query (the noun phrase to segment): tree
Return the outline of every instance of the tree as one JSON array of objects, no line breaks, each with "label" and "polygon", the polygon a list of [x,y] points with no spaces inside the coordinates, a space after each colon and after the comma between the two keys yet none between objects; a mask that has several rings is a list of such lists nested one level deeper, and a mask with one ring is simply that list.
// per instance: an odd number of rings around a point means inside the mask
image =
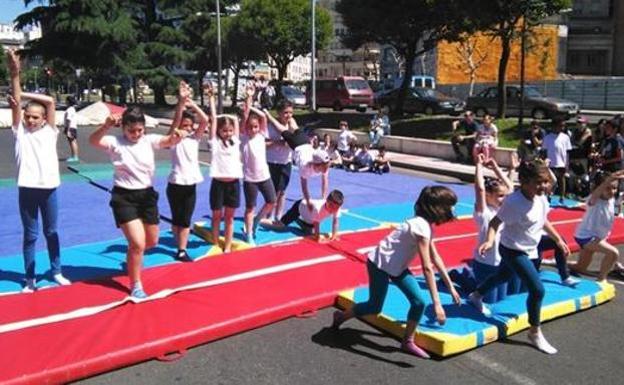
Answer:
[{"label": "tree", "polygon": [[519,37],[521,31],[517,26],[524,16],[529,24],[537,24],[546,17],[559,13],[563,10],[571,7],[571,0],[510,0],[506,1],[496,0],[482,0],[479,7],[474,7],[473,2],[465,0],[464,7],[469,18],[476,28],[481,30],[485,33],[500,39],[501,47],[501,54],[498,71],[498,117],[504,117],[506,108],[506,96],[505,87],[507,67],[511,53],[511,44],[513,40]]},{"label": "tree", "polygon": [[0,84],[4,85],[8,84],[8,72],[4,52],[0,52]]},{"label": "tree", "polygon": [[340,0],[337,4],[336,10],[342,15],[343,21],[348,30],[347,34],[343,37],[343,41],[349,48],[356,49],[368,42],[391,45],[404,60],[404,77],[393,113],[401,114],[409,83],[412,77],[415,59],[420,55],[432,50],[440,39],[455,40],[461,31],[465,30],[464,16],[456,1],[450,0],[398,0],[390,2],[375,0]]},{"label": "tree", "polygon": [[474,86],[476,78],[476,73],[488,57],[487,52],[483,52],[478,46],[479,39],[472,35],[466,35],[461,37],[456,48],[459,57],[465,66],[464,73],[469,74],[469,96],[472,96],[474,91]]},{"label": "tree", "polygon": [[[310,36],[311,32],[311,5],[309,0],[243,0],[240,15],[243,28],[261,41],[263,50],[270,59],[269,65],[277,70],[278,74],[277,85],[278,96],[281,96],[281,86],[285,77],[288,64],[292,62],[297,56],[307,54],[311,52]],[[323,49],[329,42],[332,35],[332,24],[328,11],[321,7],[316,6],[316,42],[317,49]]]}]

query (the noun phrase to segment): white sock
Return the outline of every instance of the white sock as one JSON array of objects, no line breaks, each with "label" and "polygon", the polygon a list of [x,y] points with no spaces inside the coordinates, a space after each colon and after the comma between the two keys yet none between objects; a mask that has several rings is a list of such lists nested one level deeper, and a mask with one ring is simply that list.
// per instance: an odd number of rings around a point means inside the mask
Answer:
[{"label": "white sock", "polygon": [[555,354],[559,351],[554,347],[546,340],[541,331],[536,332],[538,333],[533,333],[529,330],[528,337],[529,341],[539,350],[547,354]]},{"label": "white sock", "polygon": [[53,278],[56,283],[62,286],[70,285],[72,283],[60,273],[57,274],[54,274]]},{"label": "white sock", "polygon": [[492,315],[490,310],[482,301],[482,297],[477,291],[470,293],[468,298],[469,300],[475,308],[485,316],[488,317]]}]

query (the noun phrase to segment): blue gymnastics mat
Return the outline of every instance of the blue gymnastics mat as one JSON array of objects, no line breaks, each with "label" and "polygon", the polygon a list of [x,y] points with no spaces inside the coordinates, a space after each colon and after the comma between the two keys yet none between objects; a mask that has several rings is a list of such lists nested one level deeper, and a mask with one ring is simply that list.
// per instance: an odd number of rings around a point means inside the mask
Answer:
[{"label": "blue gymnastics mat", "polygon": [[[466,351],[492,342],[518,332],[529,327],[526,309],[527,293],[508,296],[505,300],[493,305],[489,305],[493,313],[493,317],[485,317],[472,306],[465,303],[459,306],[453,304],[451,296],[445,291],[440,291],[440,297],[447,316],[446,325],[437,325],[432,306],[428,306],[415,334],[416,342],[427,350],[444,357]],[[542,271],[540,275],[546,290],[541,312],[541,321],[546,321],[593,307],[612,299],[615,295],[615,287],[608,283],[600,283],[584,279],[574,288],[561,285],[557,273],[550,271]],[[391,284],[380,315],[363,317],[366,322],[399,338],[403,336],[409,304],[406,298],[395,286]],[[368,300],[368,285],[341,293],[336,304],[343,309],[350,308],[356,303]],[[428,290],[423,276],[418,276],[419,284],[423,291]],[[429,296],[425,291],[424,299],[431,305]]]}]

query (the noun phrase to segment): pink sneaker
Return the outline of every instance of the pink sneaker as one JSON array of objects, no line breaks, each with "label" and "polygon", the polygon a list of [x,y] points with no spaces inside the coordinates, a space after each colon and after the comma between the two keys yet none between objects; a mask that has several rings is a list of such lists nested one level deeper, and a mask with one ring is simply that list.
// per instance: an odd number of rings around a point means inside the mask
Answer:
[{"label": "pink sneaker", "polygon": [[336,329],[337,330],[344,321],[344,314],[342,311],[338,310],[336,310],[333,314],[333,321],[331,327],[332,329]]},{"label": "pink sneaker", "polygon": [[430,355],[423,349],[419,347],[415,344],[413,340],[404,340],[402,343],[401,347],[403,351],[424,359],[430,359]]}]

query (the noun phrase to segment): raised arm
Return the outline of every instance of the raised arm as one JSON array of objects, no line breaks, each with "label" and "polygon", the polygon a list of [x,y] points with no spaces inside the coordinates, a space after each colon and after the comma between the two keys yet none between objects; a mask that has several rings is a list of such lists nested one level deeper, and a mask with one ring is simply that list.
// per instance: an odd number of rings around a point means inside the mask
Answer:
[{"label": "raised arm", "polygon": [[108,150],[108,146],[103,142],[103,137],[108,133],[109,129],[115,126],[119,126],[121,122],[121,115],[117,114],[110,114],[106,119],[104,123],[95,131],[89,136],[89,143],[93,146],[99,149],[104,150]]},{"label": "raised arm", "polygon": [[20,73],[20,63],[19,59],[13,50],[7,50],[6,54],[7,58],[11,81],[12,93],[9,97],[9,102],[12,112],[12,121],[13,127],[17,127],[21,121],[21,96]]},{"label": "raised arm", "polygon": [[475,212],[482,213],[486,205],[486,198],[485,185],[483,171],[483,164],[485,158],[483,154],[478,154],[476,161],[475,170],[475,179],[474,183],[475,193]]},{"label": "raised arm", "polygon": [[510,179],[502,170],[499,166],[494,158],[489,158],[487,162],[484,162],[486,166],[493,170],[497,178],[501,180],[506,186],[508,190],[508,192],[513,192],[513,183]]},{"label": "raised arm", "polygon": [[191,99],[187,99],[186,107],[190,108],[195,114],[199,119],[198,126],[194,134],[195,138],[200,139],[203,135],[208,125],[209,121],[209,116]]},{"label": "raised arm", "polygon": [[[242,112],[243,116],[243,126],[246,130],[247,125],[247,121],[249,117],[250,111],[253,106],[253,98],[255,94],[255,87],[252,82],[248,82],[245,87],[245,99]],[[264,112],[260,114],[264,117]]]},{"label": "raised arm", "polygon": [[272,123],[273,125],[280,133],[288,130],[287,126],[281,123],[274,117],[271,114],[267,109],[263,109],[264,114],[268,120],[268,121]]},{"label": "raised arm", "polygon": [[252,106],[251,105],[250,110],[250,111],[257,115],[259,120],[260,132],[261,132],[266,136],[268,133],[268,124],[266,115],[260,110]]},{"label": "raised arm", "polygon": [[178,100],[176,106],[174,117],[169,129],[168,134],[169,135],[173,134],[174,130],[178,129],[181,123],[181,118],[184,111],[186,107],[186,103],[190,95],[190,89],[188,85],[184,81],[180,81],[178,89]]},{"label": "raised arm", "polygon": [[217,126],[217,118],[214,91],[212,83],[208,83],[203,90],[204,94],[208,97],[210,113],[209,134],[209,140],[213,140],[216,136]]}]

